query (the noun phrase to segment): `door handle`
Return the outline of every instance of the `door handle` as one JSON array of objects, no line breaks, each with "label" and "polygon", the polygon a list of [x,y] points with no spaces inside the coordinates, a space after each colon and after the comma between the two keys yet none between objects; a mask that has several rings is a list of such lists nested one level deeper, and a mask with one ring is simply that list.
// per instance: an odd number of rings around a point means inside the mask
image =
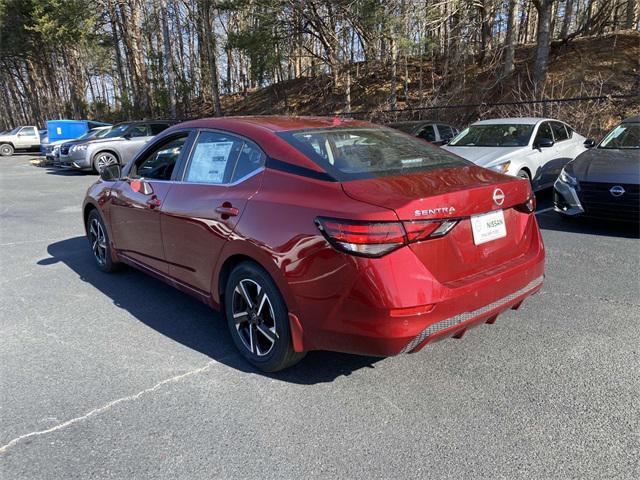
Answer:
[{"label": "door handle", "polygon": [[226,203],[216,208],[215,211],[220,214],[224,217],[238,216],[239,214],[239,209],[231,206],[228,202],[224,202]]},{"label": "door handle", "polygon": [[146,201],[146,204],[149,209],[154,209],[161,206],[161,202],[156,195],[154,195]]}]

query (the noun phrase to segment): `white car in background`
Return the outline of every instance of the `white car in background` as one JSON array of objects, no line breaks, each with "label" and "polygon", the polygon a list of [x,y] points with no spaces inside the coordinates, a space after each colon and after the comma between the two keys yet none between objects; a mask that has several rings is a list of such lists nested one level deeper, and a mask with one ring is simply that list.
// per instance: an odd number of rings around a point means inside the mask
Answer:
[{"label": "white car in background", "polygon": [[586,150],[584,137],[578,134],[568,125],[558,120],[543,118],[510,118],[478,121],[465,129],[443,148],[480,166],[502,173],[528,179],[536,190],[550,187],[557,178],[564,165]]}]

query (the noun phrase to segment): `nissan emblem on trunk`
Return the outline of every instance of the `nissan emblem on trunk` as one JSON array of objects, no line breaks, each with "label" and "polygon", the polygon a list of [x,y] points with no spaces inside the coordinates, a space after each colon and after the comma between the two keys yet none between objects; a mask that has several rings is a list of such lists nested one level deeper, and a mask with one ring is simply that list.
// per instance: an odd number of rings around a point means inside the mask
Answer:
[{"label": "nissan emblem on trunk", "polygon": [[501,206],[504,202],[505,196],[504,192],[500,189],[496,188],[493,193],[493,201],[494,201],[496,205]]},{"label": "nissan emblem on trunk", "polygon": [[625,189],[621,186],[617,185],[618,186],[614,186],[609,190],[612,196],[613,195],[615,197],[619,197],[623,195],[625,193]]}]

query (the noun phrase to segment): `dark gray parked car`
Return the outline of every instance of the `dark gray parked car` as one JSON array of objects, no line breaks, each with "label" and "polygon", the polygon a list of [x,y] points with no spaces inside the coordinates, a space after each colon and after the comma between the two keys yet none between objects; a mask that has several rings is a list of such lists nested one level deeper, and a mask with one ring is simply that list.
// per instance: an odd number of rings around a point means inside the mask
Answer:
[{"label": "dark gray parked car", "polygon": [[607,219],[640,222],[640,115],[625,120],[606,135],[598,145],[594,147],[593,141],[588,140],[584,143],[591,148],[566,165],[554,185],[554,199],[555,211],[566,217],[587,216]]},{"label": "dark gray parked car", "polygon": [[425,120],[421,121],[411,121],[399,122],[388,124],[389,127],[402,131],[423,139],[430,143],[440,146],[445,144],[459,133],[459,129],[450,125],[434,121]]}]

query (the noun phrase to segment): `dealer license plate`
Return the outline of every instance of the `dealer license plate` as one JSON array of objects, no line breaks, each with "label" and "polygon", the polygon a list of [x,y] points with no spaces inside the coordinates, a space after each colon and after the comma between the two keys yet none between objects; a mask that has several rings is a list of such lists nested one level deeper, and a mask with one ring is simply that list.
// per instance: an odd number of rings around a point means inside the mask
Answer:
[{"label": "dealer license plate", "polygon": [[503,210],[498,210],[492,212],[480,215],[472,216],[471,221],[474,243],[478,245],[506,236],[506,228]]}]

